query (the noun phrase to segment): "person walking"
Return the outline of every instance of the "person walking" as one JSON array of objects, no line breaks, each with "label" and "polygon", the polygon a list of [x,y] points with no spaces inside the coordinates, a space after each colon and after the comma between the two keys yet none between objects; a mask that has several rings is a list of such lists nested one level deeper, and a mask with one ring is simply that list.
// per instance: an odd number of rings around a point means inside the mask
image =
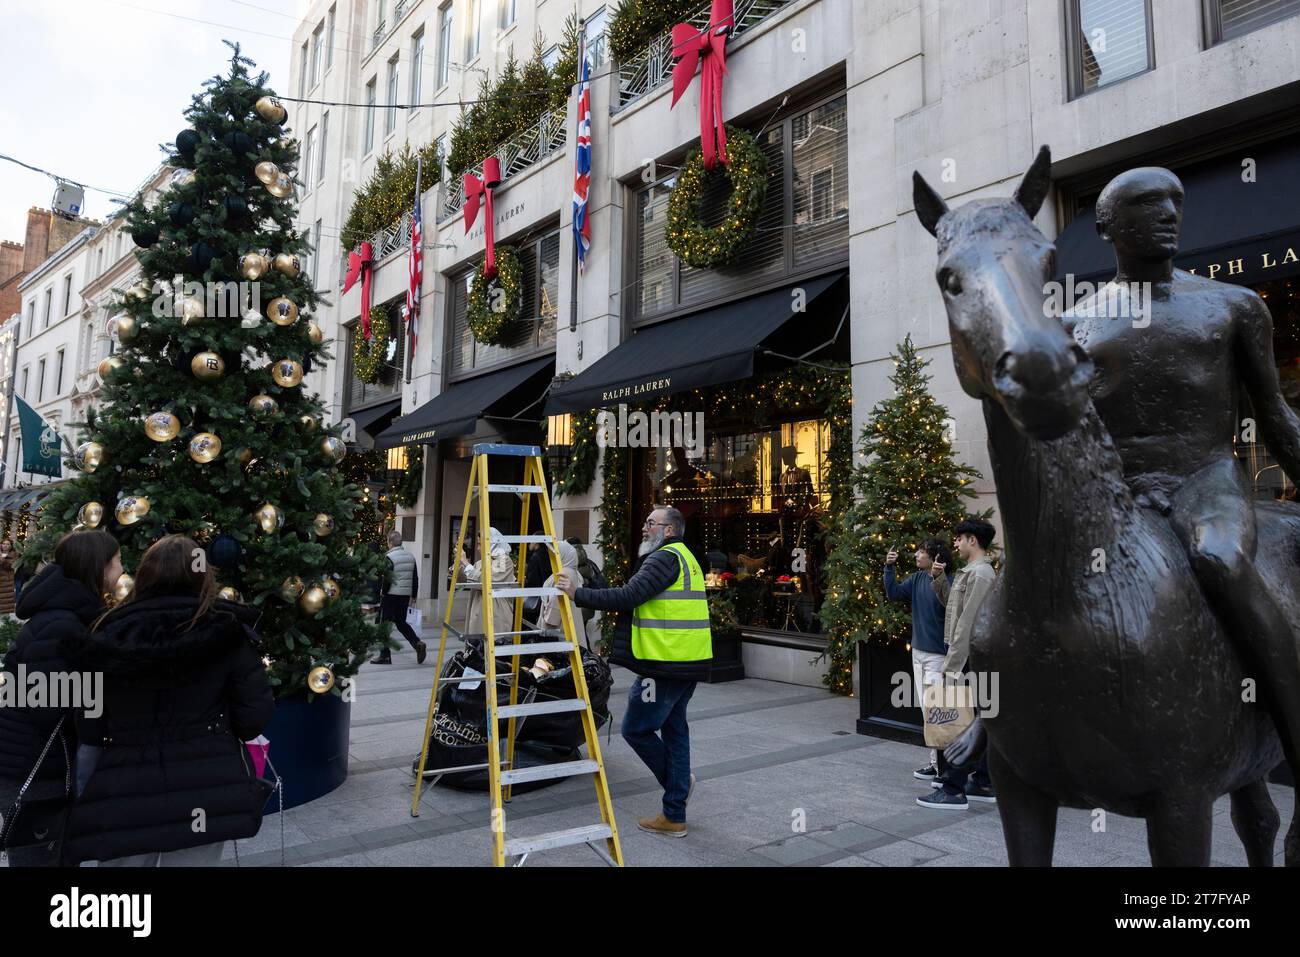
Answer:
[{"label": "person walking", "polygon": [[15,576],[15,566],[17,554],[10,539],[6,538],[0,541],[0,614],[14,614],[16,605]]},{"label": "person walking", "polygon": [[[920,706],[926,685],[942,681],[942,667],[947,651],[944,641],[944,624],[945,608],[931,585],[932,568],[937,561],[944,569],[951,564],[951,555],[945,543],[940,539],[931,537],[924,540],[915,551],[914,558],[917,570],[901,583],[896,582],[897,550],[891,549],[886,556],[884,574],[884,591],[890,600],[910,603],[912,626],[911,649],[916,703]],[[937,750],[931,748],[929,765],[912,773],[914,778],[933,782],[945,768],[942,756]]]},{"label": "person walking", "polygon": [[194,561],[203,551],[186,535],[168,535],[152,545],[141,558],[132,590],[123,603],[97,619],[89,634],[73,636],[63,647],[70,667],[104,674],[104,703],[99,717],[77,716],[76,795],[65,832],[64,858],[69,864],[94,859],[102,866],[216,866],[227,842],[256,835],[272,785],[257,778],[244,742],[260,735],[273,718],[275,703],[253,626],[258,614],[251,606],[220,600],[210,564]]},{"label": "person walking", "polygon": [[[8,816],[21,788],[39,761],[41,765],[22,798],[23,809],[14,823],[14,847],[9,850],[10,866],[57,866],[64,818],[72,799],[68,783],[77,746],[72,702],[47,702],[46,706],[26,705],[0,708],[0,815]],[[122,572],[118,542],[104,530],[66,533],[55,546],[54,559],[25,588],[16,614],[26,621],[3,660],[3,670],[14,681],[22,668],[27,681],[37,674],[45,675],[49,688],[54,686],[52,678],[70,671],[61,649],[63,642],[85,636],[90,625],[104,611],[105,597]],[[77,703],[93,710],[97,703],[88,699]],[[39,756],[53,739],[43,762]]]},{"label": "person walking", "polygon": [[[391,567],[380,603],[380,621],[392,623],[416,652],[417,664],[423,664],[427,654],[427,645],[415,632],[407,620],[407,612],[411,601],[418,591],[418,564],[414,556],[404,547],[401,533],[392,529],[387,535],[389,550],[386,555]],[[377,657],[371,660],[372,664],[392,664],[391,649],[385,645]]]},{"label": "person walking", "polygon": [[[980,519],[967,519],[954,529],[954,547],[965,564],[949,582],[943,562],[931,566],[931,584],[935,595],[945,604],[944,635],[947,652],[941,667],[945,682],[957,683],[968,669],[970,639],[975,620],[996,579],[988,551],[996,532],[991,524]],[[935,780],[939,786],[930,793],[917,798],[918,805],[945,810],[965,810],[969,801],[997,803],[989,774],[986,751],[972,767],[949,765]]]},{"label": "person walking", "polygon": [[681,512],[671,507],[655,508],[644,523],[637,567],[627,584],[616,588],[596,589],[579,586],[576,577],[566,572],[555,577],[555,585],[579,606],[632,614],[620,616],[610,662],[628,667],[638,676],[631,686],[621,734],[654,775],[664,791],[661,813],[638,821],[641,831],[678,838],[687,835],[686,808],[696,779],[690,769],[690,746],[687,708],[698,681],[706,678],[713,652],[704,573],[682,539],[686,526]]}]

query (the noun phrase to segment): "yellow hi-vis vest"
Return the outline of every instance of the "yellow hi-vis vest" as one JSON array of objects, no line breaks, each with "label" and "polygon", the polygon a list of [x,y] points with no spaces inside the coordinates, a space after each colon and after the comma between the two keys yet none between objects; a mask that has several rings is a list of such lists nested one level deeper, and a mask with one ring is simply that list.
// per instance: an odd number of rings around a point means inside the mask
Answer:
[{"label": "yellow hi-vis vest", "polygon": [[678,556],[680,568],[678,576],[668,588],[635,608],[632,617],[632,650],[635,658],[648,661],[681,662],[707,661],[712,658],[710,620],[703,574],[697,560],[682,542],[672,542],[662,547]]}]

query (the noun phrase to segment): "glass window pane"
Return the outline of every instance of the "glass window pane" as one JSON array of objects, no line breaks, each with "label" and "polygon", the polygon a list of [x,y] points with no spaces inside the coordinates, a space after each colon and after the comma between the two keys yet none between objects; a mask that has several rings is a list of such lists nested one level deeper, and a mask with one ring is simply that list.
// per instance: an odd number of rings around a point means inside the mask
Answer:
[{"label": "glass window pane", "polygon": [[1219,0],[1221,25],[1221,39],[1231,39],[1287,17],[1300,13],[1300,0]]},{"label": "glass window pane", "polygon": [[1081,62],[1075,65],[1080,91],[1093,90],[1138,74],[1149,69],[1147,0],[1078,0]]},{"label": "glass window pane", "polygon": [[795,265],[817,260],[848,244],[848,182],[846,97],[841,97],[792,120],[793,192],[793,240]]},{"label": "glass window pane", "polygon": [[651,315],[670,309],[673,305],[672,297],[673,277],[676,260],[666,243],[666,227],[667,209],[670,190],[664,183],[642,191],[637,198],[637,269],[636,311],[638,315]]}]

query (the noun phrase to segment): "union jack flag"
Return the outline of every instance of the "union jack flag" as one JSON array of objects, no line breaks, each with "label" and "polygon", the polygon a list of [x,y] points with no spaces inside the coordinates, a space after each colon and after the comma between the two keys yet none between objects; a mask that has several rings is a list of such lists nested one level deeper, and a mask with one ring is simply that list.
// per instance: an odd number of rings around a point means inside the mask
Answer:
[{"label": "union jack flag", "polygon": [[579,90],[577,117],[576,168],[573,202],[573,227],[579,272],[583,272],[585,268],[585,256],[591,245],[589,220],[587,214],[587,204],[591,165],[591,104],[590,79],[584,28],[579,47]]},{"label": "union jack flag", "polygon": [[414,359],[418,338],[418,329],[423,261],[421,208],[419,182],[419,176],[417,172],[417,186],[411,221],[409,269],[409,283],[406,304],[406,316],[410,346],[409,355]]}]

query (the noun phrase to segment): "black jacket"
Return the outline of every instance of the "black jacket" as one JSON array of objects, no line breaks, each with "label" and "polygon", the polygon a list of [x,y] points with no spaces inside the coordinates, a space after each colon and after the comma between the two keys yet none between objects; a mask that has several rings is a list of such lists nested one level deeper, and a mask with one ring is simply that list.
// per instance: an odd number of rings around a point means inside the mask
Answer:
[{"label": "black jacket", "polygon": [[[104,610],[100,597],[91,593],[81,582],[66,578],[60,565],[50,564],[26,585],[16,608],[17,617],[27,620],[4,658],[3,669],[16,689],[21,665],[27,678],[39,672],[47,675],[65,673],[70,670],[61,650],[63,643],[83,638],[90,624]],[[54,797],[64,792],[68,764],[78,745],[70,712],[51,707],[0,707],[0,781],[13,790],[27,778],[61,716],[69,714],[61,731],[62,741],[56,740],[26,796],[27,801]],[[83,689],[94,687],[83,682]]]},{"label": "black jacket", "polygon": [[95,768],[72,810],[65,838],[65,861],[79,861],[177,849],[255,835],[270,786],[257,780],[243,743],[264,731],[274,713],[273,693],[255,644],[253,609],[221,600],[189,630],[185,626],[198,608],[193,596],[153,596],[133,601],[114,611],[95,632],[70,643],[64,649],[74,667],[105,672],[103,716],[93,720],[77,714],[77,730],[83,744],[102,747]]},{"label": "black jacket", "polygon": [[632,650],[630,613],[637,607],[671,586],[680,573],[681,564],[674,552],[664,547],[682,539],[667,536],[660,548],[638,559],[628,582],[624,586],[601,589],[581,587],[575,590],[574,603],[581,607],[620,612],[615,627],[610,662],[623,666],[644,677],[699,681],[708,679],[708,662],[649,661],[637,658]]}]

